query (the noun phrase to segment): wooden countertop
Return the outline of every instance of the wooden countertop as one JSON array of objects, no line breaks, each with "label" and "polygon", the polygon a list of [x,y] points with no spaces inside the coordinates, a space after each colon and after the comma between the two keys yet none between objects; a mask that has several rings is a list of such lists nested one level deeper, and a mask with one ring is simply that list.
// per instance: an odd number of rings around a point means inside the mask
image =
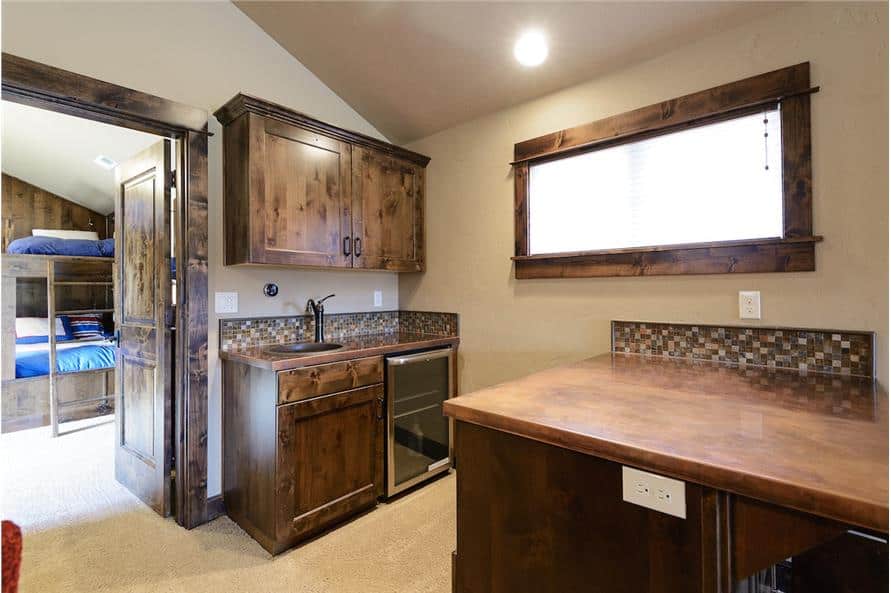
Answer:
[{"label": "wooden countertop", "polygon": [[607,354],[566,366],[555,368],[450,400],[444,404],[445,413],[455,419],[523,436],[546,443],[878,531],[888,532],[888,395],[874,380],[824,375],[802,375],[796,372],[624,354]]},{"label": "wooden countertop", "polygon": [[264,347],[257,347],[225,351],[220,351],[220,359],[233,361],[275,371],[287,370],[324,363],[335,362],[357,358],[389,354],[395,352],[441,346],[456,346],[459,342],[459,337],[406,332],[392,333],[372,334],[329,340],[345,346],[338,350],[301,355],[289,354],[275,354],[267,352]]}]

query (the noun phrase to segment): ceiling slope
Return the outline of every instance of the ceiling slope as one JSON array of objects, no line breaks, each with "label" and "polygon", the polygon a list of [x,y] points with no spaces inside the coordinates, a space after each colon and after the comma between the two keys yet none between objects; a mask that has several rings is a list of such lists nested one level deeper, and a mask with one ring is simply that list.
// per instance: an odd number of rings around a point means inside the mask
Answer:
[{"label": "ceiling slope", "polygon": [[[765,3],[709,2],[531,2],[262,2],[248,1],[235,4],[304,65],[391,140],[404,143],[587,80],[629,64],[646,59],[777,9]],[[550,57],[541,67],[529,69],[517,64],[512,55],[512,47],[518,33],[528,28],[540,28],[549,39]]]}]

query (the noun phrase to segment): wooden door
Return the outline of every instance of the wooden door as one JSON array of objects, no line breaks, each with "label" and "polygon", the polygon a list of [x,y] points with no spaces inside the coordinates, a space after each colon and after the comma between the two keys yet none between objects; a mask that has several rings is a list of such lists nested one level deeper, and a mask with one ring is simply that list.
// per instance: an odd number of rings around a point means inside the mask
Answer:
[{"label": "wooden door", "polygon": [[398,271],[424,271],[423,211],[424,169],[418,165],[389,156],[375,150],[353,146],[353,210],[352,229],[354,237],[353,255],[354,267]]},{"label": "wooden door", "polygon": [[170,331],[165,320],[169,319],[170,269],[169,251],[170,147],[168,140],[162,140],[119,166],[117,171],[118,193],[115,213],[117,294],[115,316],[119,340],[116,361],[117,390],[116,397],[116,444],[115,471],[116,479],[162,516],[170,514],[170,471],[172,466],[171,417],[172,405],[171,382]]},{"label": "wooden door", "polygon": [[350,249],[350,166],[351,150],[349,144],[273,120],[252,119],[252,125],[263,124],[262,145],[263,188],[257,188],[257,194],[263,195],[260,204],[262,215],[256,217],[256,226],[251,233],[262,242],[263,263],[347,267],[351,266]]},{"label": "wooden door", "polygon": [[279,549],[374,505],[382,478],[377,460],[377,443],[383,412],[383,386],[379,384],[278,406],[278,437],[276,461],[276,538]]}]

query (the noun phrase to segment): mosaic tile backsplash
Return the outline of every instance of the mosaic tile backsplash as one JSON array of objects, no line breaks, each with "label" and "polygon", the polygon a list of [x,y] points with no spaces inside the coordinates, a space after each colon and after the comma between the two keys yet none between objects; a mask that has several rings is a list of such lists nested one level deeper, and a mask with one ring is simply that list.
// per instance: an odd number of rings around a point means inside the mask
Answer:
[{"label": "mosaic tile backsplash", "polygon": [[[325,339],[331,340],[347,336],[404,332],[449,336],[458,336],[458,316],[454,313],[444,313],[409,311],[387,311],[381,312],[325,314]],[[220,320],[220,348],[225,351],[273,344],[312,340],[314,323],[311,315]]]},{"label": "mosaic tile backsplash", "polygon": [[868,377],[874,377],[874,334],[870,332],[754,327],[736,327],[624,321],[612,321],[612,350],[618,352],[725,362],[736,364],[792,369],[807,372]]}]

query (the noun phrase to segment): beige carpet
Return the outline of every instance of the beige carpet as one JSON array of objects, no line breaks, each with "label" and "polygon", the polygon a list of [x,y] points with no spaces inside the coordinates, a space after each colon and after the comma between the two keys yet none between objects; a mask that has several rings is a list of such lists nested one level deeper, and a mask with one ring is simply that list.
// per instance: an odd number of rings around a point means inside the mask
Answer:
[{"label": "beige carpet", "polygon": [[450,554],[455,545],[455,476],[446,477],[392,503],[384,505],[311,542],[273,558],[228,518],[223,517],[189,532],[155,515],[113,480],[112,426],[103,425],[51,440],[46,430],[23,431],[0,437],[3,464],[2,515],[20,523],[25,531],[21,593],[84,592],[265,592],[445,593],[450,591]]}]

